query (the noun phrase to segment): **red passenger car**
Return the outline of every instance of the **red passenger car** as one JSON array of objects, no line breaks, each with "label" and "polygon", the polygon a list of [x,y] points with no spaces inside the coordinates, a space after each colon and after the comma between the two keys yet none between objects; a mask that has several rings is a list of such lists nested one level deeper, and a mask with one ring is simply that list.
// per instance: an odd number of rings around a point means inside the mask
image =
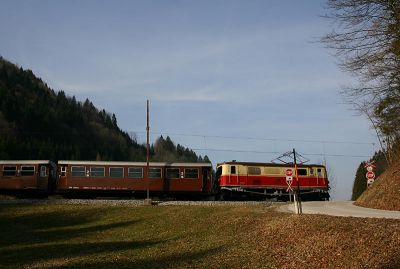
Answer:
[{"label": "red passenger car", "polygon": [[56,170],[56,167],[54,163],[48,160],[28,160],[24,161],[20,160],[9,160],[5,161],[3,159],[0,163],[0,169],[1,173],[0,178],[0,190],[4,193],[10,192],[15,193],[24,193],[31,192],[47,194],[49,190],[53,189]]},{"label": "red passenger car", "polygon": [[178,163],[150,162],[149,167],[148,177],[146,173],[147,169],[146,162],[113,162],[91,161],[58,161],[58,172],[59,176],[57,184],[57,192],[62,193],[77,193],[81,192],[110,193],[145,193],[148,188],[151,193],[166,194],[200,193],[205,194],[211,193],[212,183],[212,165],[209,163]]},{"label": "red passenger car", "polygon": [[299,181],[297,183],[295,174],[296,172],[293,164],[256,163],[244,162],[226,162],[217,165],[216,179],[219,184],[221,194],[226,197],[231,197],[238,194],[241,195],[258,196],[263,195],[269,197],[275,197],[284,199],[289,196],[289,191],[286,177],[287,169],[293,172],[291,189],[297,189],[298,184],[302,194],[302,198],[306,199],[321,200],[329,199],[329,183],[325,166],[321,165],[298,165],[297,172]]}]

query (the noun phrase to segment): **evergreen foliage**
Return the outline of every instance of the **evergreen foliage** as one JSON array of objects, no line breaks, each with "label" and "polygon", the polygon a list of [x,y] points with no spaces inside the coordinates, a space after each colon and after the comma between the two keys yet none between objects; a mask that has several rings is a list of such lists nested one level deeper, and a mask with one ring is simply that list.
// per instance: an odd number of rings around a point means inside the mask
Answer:
[{"label": "evergreen foliage", "polygon": [[156,141],[152,149],[152,160],[155,161],[181,162],[211,162],[206,154],[203,159],[202,156],[197,156],[194,151],[179,144],[175,145],[168,135],[165,139],[161,135]]},{"label": "evergreen foliage", "polygon": [[[22,159],[83,160],[146,161],[146,145],[139,144],[118,127],[116,115],[98,109],[87,99],[82,103],[74,97],[67,96],[64,91],[56,92],[48,87],[41,79],[36,77],[31,70],[24,70],[0,57],[0,159]],[[175,146],[169,137],[164,140],[161,136],[152,147],[152,154],[151,159],[155,161],[186,161],[195,162],[203,160],[192,151],[179,145]]]}]

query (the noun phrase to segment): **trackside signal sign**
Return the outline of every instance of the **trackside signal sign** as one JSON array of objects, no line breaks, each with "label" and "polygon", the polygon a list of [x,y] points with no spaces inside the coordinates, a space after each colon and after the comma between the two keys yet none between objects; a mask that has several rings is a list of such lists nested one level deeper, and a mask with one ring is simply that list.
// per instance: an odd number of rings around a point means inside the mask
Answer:
[{"label": "trackside signal sign", "polygon": [[374,180],[375,178],[375,173],[372,171],[368,171],[366,174],[366,178],[369,180]]},{"label": "trackside signal sign", "polygon": [[293,172],[292,169],[289,168],[285,170],[286,180],[286,184],[287,182],[288,187],[286,191],[289,192],[289,191],[293,191],[292,186],[291,188],[293,178],[292,177]]},{"label": "trackside signal sign", "polygon": [[365,167],[367,170],[366,176],[367,180],[367,185],[369,186],[374,182],[375,178],[375,174],[373,170],[373,169],[377,167],[373,164],[375,162],[373,161],[371,162],[367,162],[365,165]]}]

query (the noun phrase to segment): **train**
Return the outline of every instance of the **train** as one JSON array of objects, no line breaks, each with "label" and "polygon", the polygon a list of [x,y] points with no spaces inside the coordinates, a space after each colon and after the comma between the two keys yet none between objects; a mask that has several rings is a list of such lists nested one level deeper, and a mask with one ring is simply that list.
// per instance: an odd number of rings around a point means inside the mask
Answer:
[{"label": "train", "polygon": [[[234,161],[217,164],[215,172],[211,163],[150,162],[147,170],[147,162],[92,161],[60,160],[56,162],[49,160],[2,160],[0,164],[0,193],[20,195],[31,194],[47,197],[52,194],[57,194],[70,197],[75,196],[118,196],[123,195],[141,197],[148,193],[153,197],[161,197],[222,199],[226,200],[263,198],[270,199],[288,200],[292,191],[299,189],[305,200],[329,200],[329,183],[325,166],[321,165],[299,165],[295,168],[294,164],[285,164],[238,162]],[[287,175],[288,169],[294,173],[292,185],[288,184]]]},{"label": "train", "polygon": [[231,161],[233,162],[225,162],[217,165],[216,170],[216,177],[218,184],[218,194],[224,199],[228,199],[254,197],[273,197],[286,201],[293,192],[299,190],[301,194],[301,198],[305,200],[329,200],[329,184],[326,167],[323,165],[307,165],[303,164],[299,165],[287,164],[265,163],[241,162]]}]

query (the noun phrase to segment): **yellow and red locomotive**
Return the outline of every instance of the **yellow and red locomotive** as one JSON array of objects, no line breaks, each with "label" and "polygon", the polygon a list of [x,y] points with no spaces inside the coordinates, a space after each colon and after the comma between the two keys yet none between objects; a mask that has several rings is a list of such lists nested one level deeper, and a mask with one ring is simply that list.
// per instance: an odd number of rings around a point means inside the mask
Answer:
[{"label": "yellow and red locomotive", "polygon": [[[220,194],[223,198],[228,199],[238,197],[261,196],[273,197],[285,199],[289,197],[290,191],[300,189],[301,197],[305,199],[318,200],[324,200],[329,199],[329,183],[325,166],[321,165],[299,165],[295,167],[293,164],[259,163],[245,162],[239,162],[234,161],[230,162],[225,162],[217,165],[216,174],[216,179],[218,183]],[[293,176],[290,177],[290,183],[287,179],[287,171],[293,171]]]}]

